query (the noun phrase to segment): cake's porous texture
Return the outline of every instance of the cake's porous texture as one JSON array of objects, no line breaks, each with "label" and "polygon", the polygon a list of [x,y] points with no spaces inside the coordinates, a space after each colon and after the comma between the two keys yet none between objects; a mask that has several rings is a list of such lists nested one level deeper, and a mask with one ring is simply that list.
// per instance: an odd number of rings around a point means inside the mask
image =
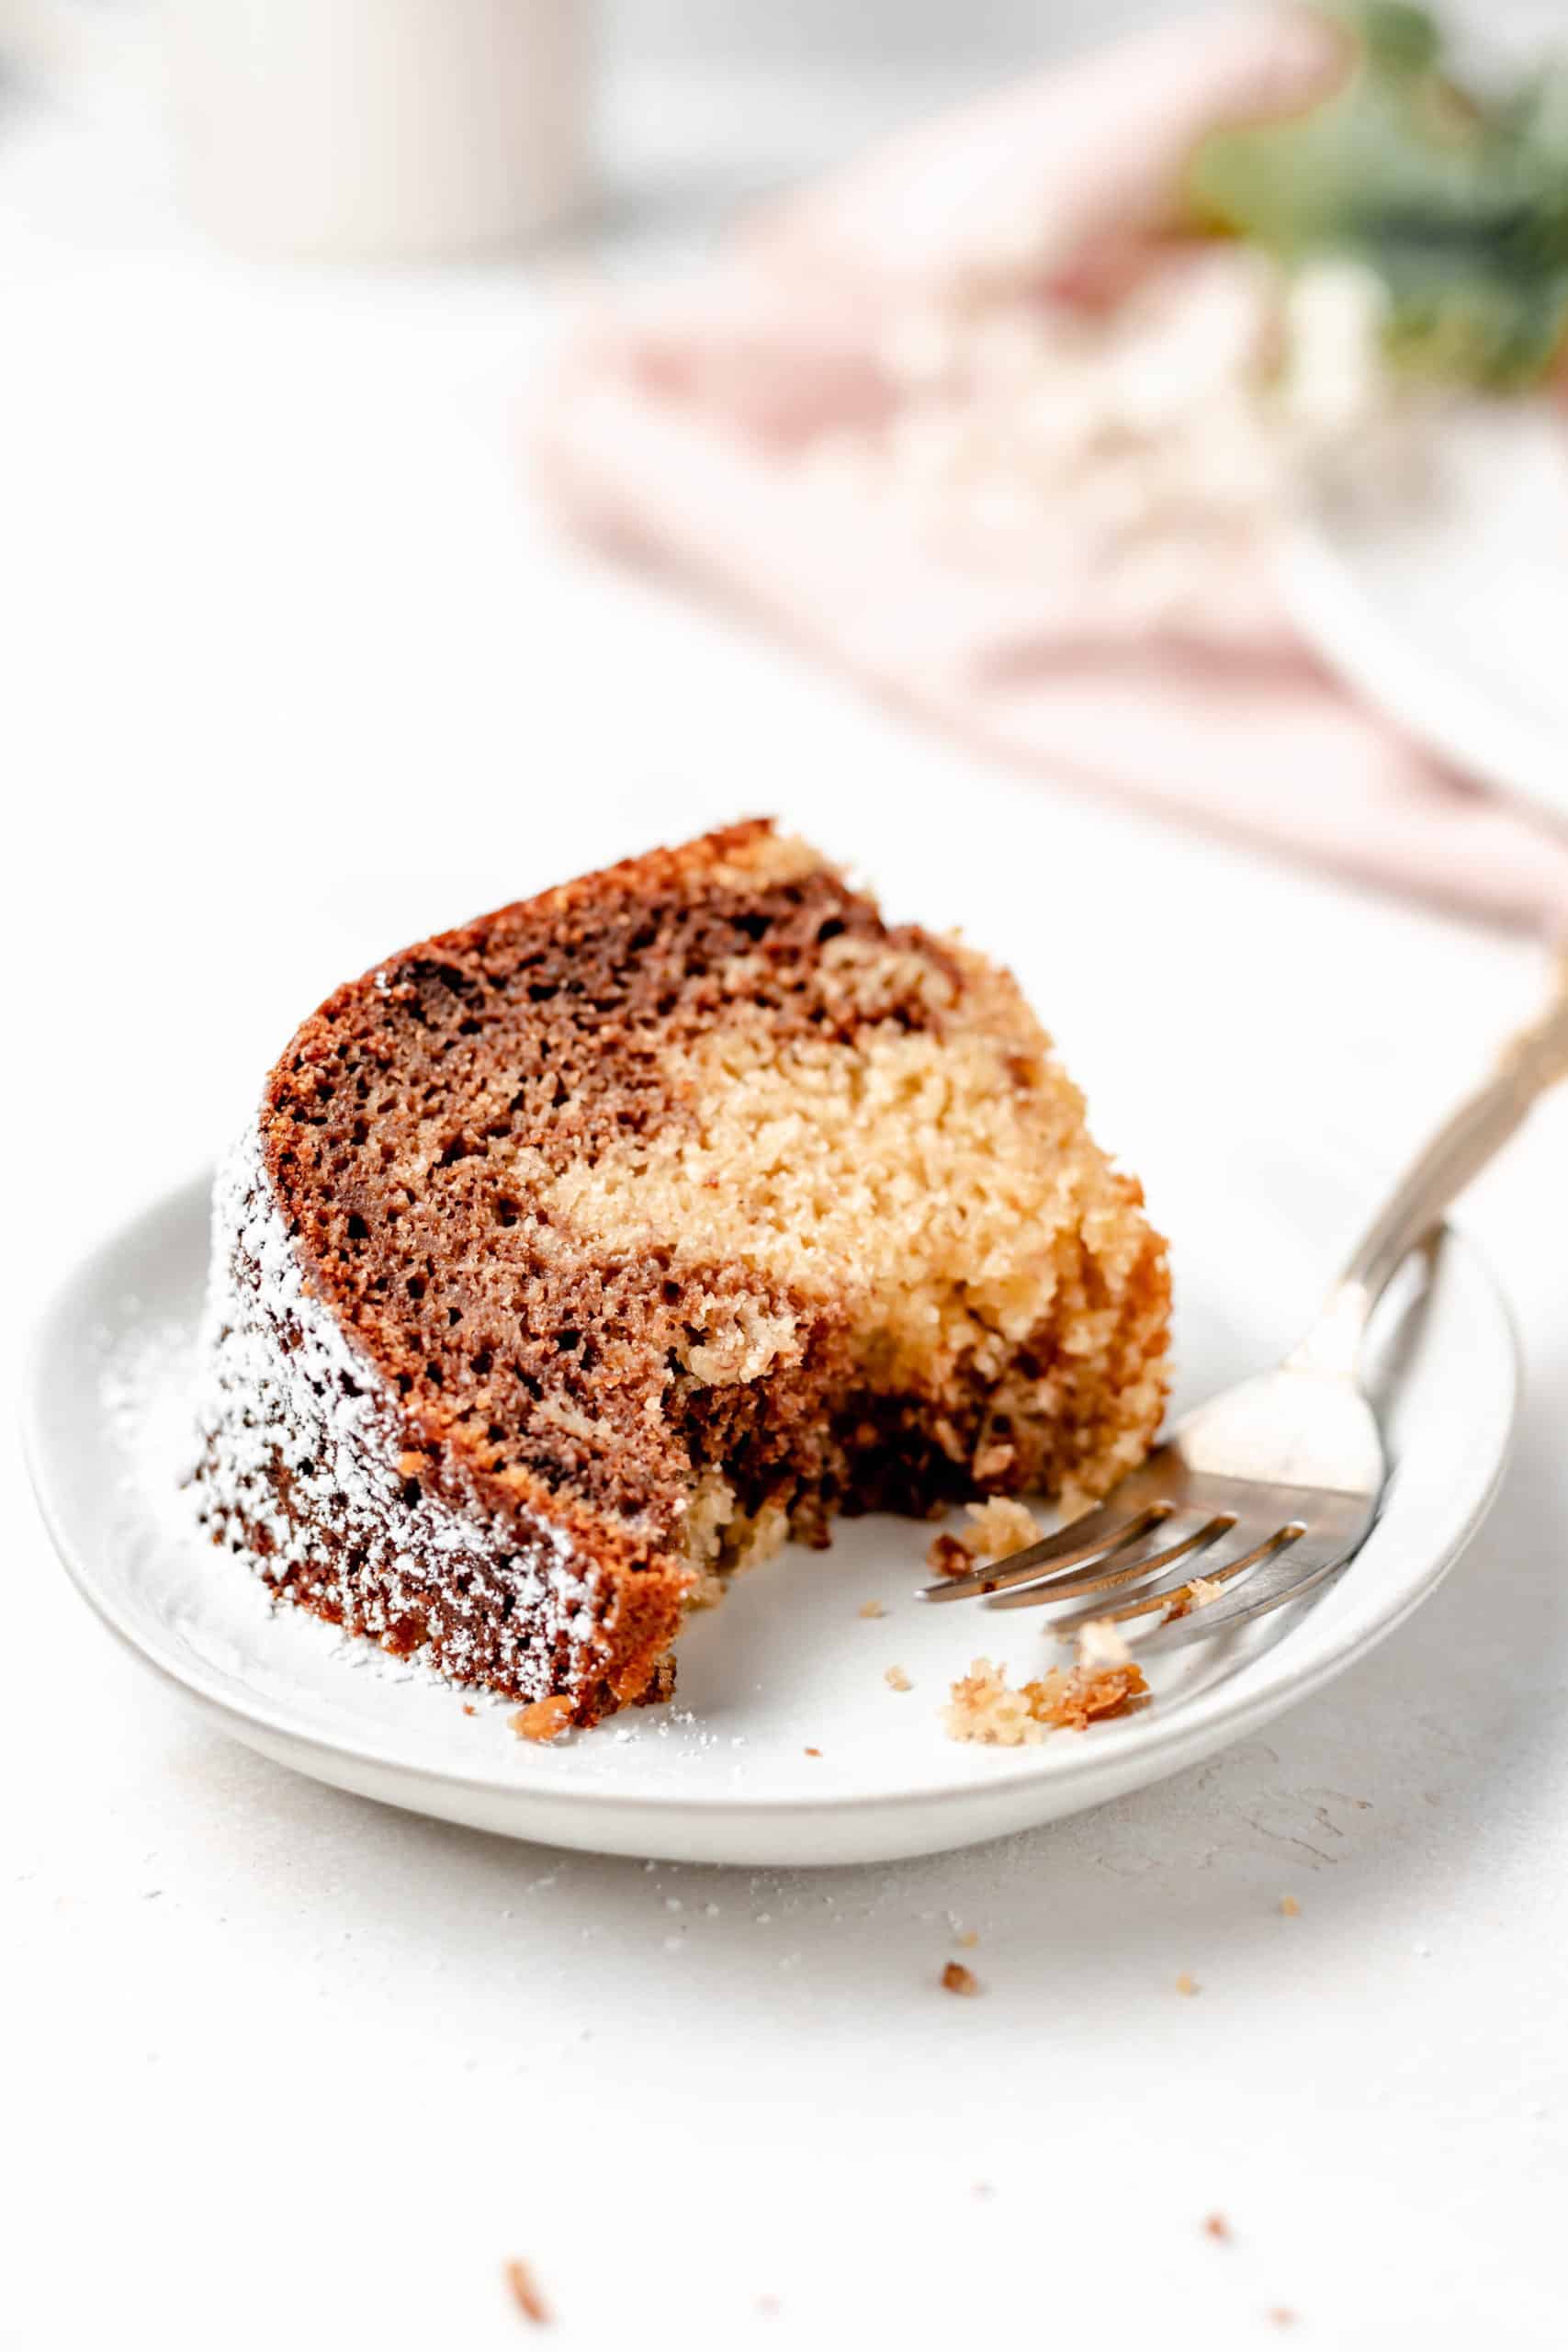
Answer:
[{"label": "cake's porous texture", "polygon": [[1011,979],[959,944],[892,925],[811,850],[755,822],[613,868],[412,948],[338,992],[304,1024],[269,1079],[258,1122],[217,1187],[202,1498],[215,1539],[255,1558],[281,1590],[323,1614],[516,1698],[569,1697],[579,1723],[670,1688],[670,1649],[686,1611],[793,1533],[819,1543],[834,1512],[886,1508],[921,1515],[976,1490],[1095,1496],[1143,1456],[1162,1411],[1168,1290],[1163,1245],[1144,1219],[1137,1184],[1111,1167],[1086,1133],[1081,1102]]},{"label": "cake's porous texture", "polygon": [[1037,1745],[1053,1730],[1084,1730],[1092,1723],[1131,1713],[1147,1701],[1147,1685],[1141,1668],[1132,1660],[1111,1664],[1080,1664],[1069,1669],[1052,1668],[1042,1677],[1011,1686],[1005,1668],[984,1657],[973,1661],[968,1674],[954,1682],[943,1715],[948,1735],[955,1740],[1002,1746]]}]

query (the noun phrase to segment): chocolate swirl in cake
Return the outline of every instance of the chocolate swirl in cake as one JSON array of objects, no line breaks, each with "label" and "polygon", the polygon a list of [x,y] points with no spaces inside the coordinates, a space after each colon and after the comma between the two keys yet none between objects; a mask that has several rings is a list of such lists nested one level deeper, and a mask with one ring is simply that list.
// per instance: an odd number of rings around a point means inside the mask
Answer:
[{"label": "chocolate swirl in cake", "polygon": [[412,948],[335,994],[303,1026],[270,1077],[258,1122],[217,1191],[202,1496],[214,1539],[252,1556],[288,1596],[400,1650],[423,1645],[447,1673],[527,1699],[563,1692],[582,1722],[669,1687],[669,1652],[687,1610],[791,1532],[821,1543],[834,1513],[885,1507],[918,1514],[975,1491],[1100,1493],[1145,1450],[1162,1408],[1168,1281],[1134,1182],[1112,1170],[1084,1131],[1081,1102],[1010,978],[960,944],[893,926],[813,852],[757,822],[626,864]]}]

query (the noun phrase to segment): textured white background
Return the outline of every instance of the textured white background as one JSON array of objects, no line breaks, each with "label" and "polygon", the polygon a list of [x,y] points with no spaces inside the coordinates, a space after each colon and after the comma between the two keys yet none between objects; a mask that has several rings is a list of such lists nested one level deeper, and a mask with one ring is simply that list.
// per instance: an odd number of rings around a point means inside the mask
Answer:
[{"label": "textured white background", "polygon": [[[1568,1473],[1564,1099],[1466,1209],[1519,1315],[1530,1383],[1506,1495],[1465,1566],[1382,1653],[1260,1740],[1154,1793],[1008,1845],[891,1869],[765,1877],[558,1856],[404,1818],[291,1777],[201,1729],[107,1645],[56,1573],[8,1451],[4,1750],[11,2247],[0,2277],[0,2333],[17,2346],[513,2346],[527,2335],[498,2278],[507,2254],[533,2259],[567,2345],[1161,2344],[1216,2352],[1277,2341],[1269,2309],[1293,2309],[1303,2346],[1560,2347],[1568,2333],[1557,2247],[1568,2177]],[[1044,788],[989,777],[778,657],[553,548],[518,495],[518,400],[558,306],[544,272],[336,277],[243,268],[201,253],[165,212],[154,147],[118,103],[89,119],[0,117],[0,539],[7,849],[9,1287],[15,1328],[83,1241],[223,1139],[299,1012],[394,940],[638,843],[748,808],[782,808],[911,902],[1020,960],[1096,1101],[1100,1124],[1172,1209],[1211,1182],[1234,1194],[1238,1248],[1261,1193],[1344,1225],[1531,999],[1529,951]],[[673,179],[668,220],[647,201],[682,146],[679,109],[621,84],[619,153],[645,231],[678,239],[705,198]],[[860,102],[756,102],[735,153],[800,159]],[[980,2001],[938,1992],[952,1916],[979,1932]]]}]

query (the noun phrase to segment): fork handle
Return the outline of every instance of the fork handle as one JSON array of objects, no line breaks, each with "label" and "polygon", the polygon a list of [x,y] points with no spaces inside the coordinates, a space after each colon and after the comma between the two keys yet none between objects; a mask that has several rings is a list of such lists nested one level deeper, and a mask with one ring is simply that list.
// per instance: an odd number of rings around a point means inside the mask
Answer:
[{"label": "fork handle", "polygon": [[1317,1322],[1288,1360],[1294,1366],[1353,1375],[1360,1343],[1378,1299],[1410,1250],[1432,1233],[1446,1209],[1520,1127],[1540,1095],[1568,1074],[1568,959],[1567,953],[1559,961],[1556,993],[1544,1012],[1506,1046],[1492,1078],[1461,1103],[1433,1136],[1368,1229],[1331,1292]]}]

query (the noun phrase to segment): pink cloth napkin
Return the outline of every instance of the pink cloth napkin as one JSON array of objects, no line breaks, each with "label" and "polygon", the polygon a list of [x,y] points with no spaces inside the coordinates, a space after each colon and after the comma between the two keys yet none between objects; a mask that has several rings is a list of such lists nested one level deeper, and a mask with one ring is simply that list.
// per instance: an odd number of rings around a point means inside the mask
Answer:
[{"label": "pink cloth napkin", "polygon": [[544,483],[585,531],[723,594],[902,706],[1017,763],[1133,792],[1180,813],[1374,880],[1496,917],[1568,932],[1568,840],[1444,768],[1336,682],[1292,636],[1260,557],[1217,611],[1185,614],[1180,633],[1134,630],[1093,597],[956,564],[897,507],[842,477],[803,470],[800,460],[822,437],[884,422],[903,395],[884,357],[887,322],[912,303],[981,296],[1001,277],[1047,301],[1106,304],[1171,248],[1182,165],[1205,130],[1298,109],[1334,85],[1344,67],[1344,37],[1320,18],[1274,9],[1198,18],[1114,47],[902,136],[748,227],[706,275],[630,300],[583,331],[544,403],[539,447]]}]

